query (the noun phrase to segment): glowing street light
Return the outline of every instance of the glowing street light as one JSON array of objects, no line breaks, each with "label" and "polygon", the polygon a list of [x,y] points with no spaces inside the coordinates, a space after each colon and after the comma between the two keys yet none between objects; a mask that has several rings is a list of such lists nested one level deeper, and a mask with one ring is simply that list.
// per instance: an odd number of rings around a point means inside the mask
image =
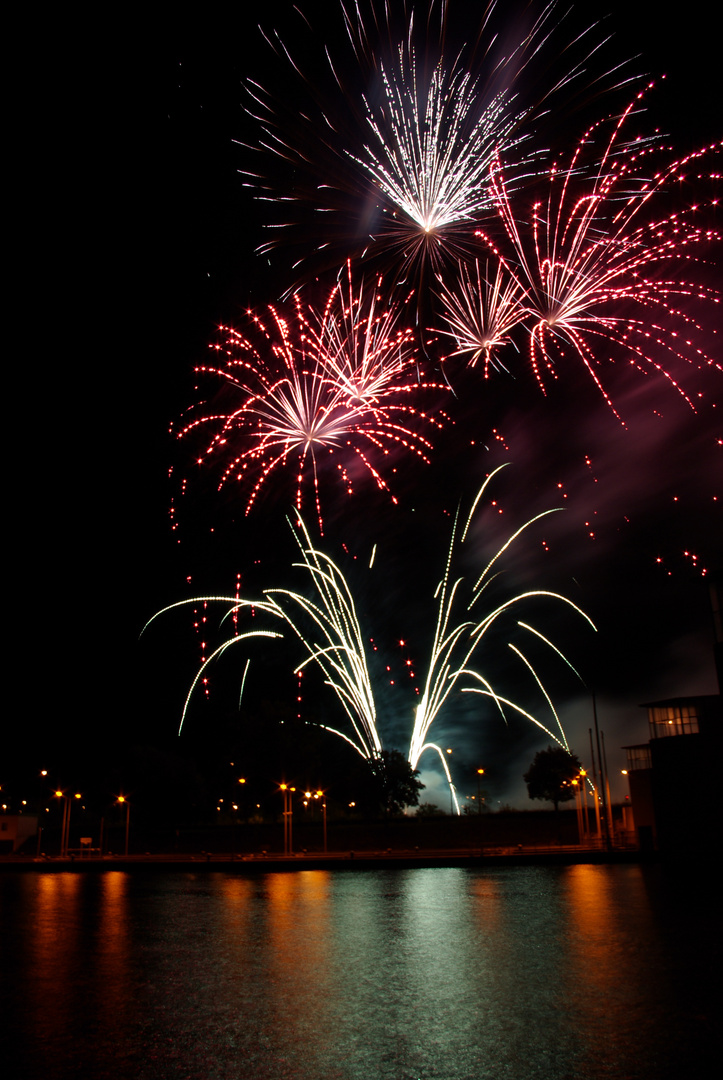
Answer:
[{"label": "glowing street light", "polygon": [[568,781],[563,781],[562,786],[572,786],[574,790],[578,830],[578,841],[581,846],[585,837],[584,824],[580,781],[578,776]]},{"label": "glowing street light", "polygon": [[291,787],[285,783],[280,783],[279,788],[282,793],[284,804],[283,816],[284,822],[284,854],[289,855],[293,853],[292,838],[292,804],[291,795],[296,791],[296,787]]},{"label": "glowing street light", "polygon": [[126,857],[128,856],[129,846],[129,826],[130,804],[124,795],[118,795],[116,802],[117,805],[124,805],[126,810],[125,833],[125,851],[124,853]]},{"label": "glowing street light", "polygon": [[478,810],[478,814],[481,815],[482,804],[481,791],[481,779],[485,772],[484,768],[479,768],[476,770],[477,774],[477,790]]},{"label": "glowing street light", "polygon": [[[69,837],[71,806],[71,796],[60,790],[56,790],[53,795],[57,798],[62,798],[64,801],[63,818],[61,830],[61,843],[60,854],[62,858],[68,854],[69,844]],[[80,800],[83,796],[79,793],[75,793],[74,798]]]},{"label": "glowing street light", "polygon": [[325,855],[327,852],[327,813],[326,815],[327,808],[326,801],[324,797],[324,793],[322,790],[318,790],[313,793],[313,798],[317,800],[322,799],[321,805],[323,816],[323,848]]},{"label": "glowing street light", "polygon": [[62,858],[65,854],[66,832],[66,824],[69,816],[68,797],[62,790],[56,790],[54,793],[54,797],[64,799],[61,832],[60,855]]},{"label": "glowing street light", "polygon": [[587,774],[586,770],[581,768],[579,773],[580,791],[583,816],[583,821],[586,837],[589,838],[590,834],[590,823],[588,811],[587,794],[587,789],[586,784]]},{"label": "glowing street light", "polygon": [[[452,783],[450,775],[447,769],[448,781],[449,779],[450,799],[450,815],[454,814],[454,793],[456,789]],[[446,748],[446,753],[451,756],[453,752],[453,748]]]}]

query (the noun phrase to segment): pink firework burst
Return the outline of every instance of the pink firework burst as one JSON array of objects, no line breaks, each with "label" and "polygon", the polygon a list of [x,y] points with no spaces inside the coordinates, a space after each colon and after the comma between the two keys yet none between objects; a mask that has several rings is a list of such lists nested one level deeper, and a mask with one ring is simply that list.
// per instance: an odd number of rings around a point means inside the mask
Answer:
[{"label": "pink firework burst", "polygon": [[415,387],[408,377],[415,364],[416,348],[412,329],[401,325],[401,317],[412,297],[411,292],[402,303],[389,303],[382,291],[383,279],[378,275],[367,289],[363,279],[355,293],[350,264],[347,260],[345,276],[341,274],[320,319],[311,311],[304,324],[327,378],[354,408],[372,408],[389,398],[397,398],[401,390],[409,394]]},{"label": "pink firework burst", "polygon": [[443,317],[449,329],[444,329],[439,332],[452,338],[456,347],[448,357],[469,354],[468,365],[474,368],[482,358],[484,377],[488,379],[490,367],[503,367],[498,354],[510,342],[512,331],[523,321],[526,312],[522,300],[524,293],[519,283],[510,276],[502,262],[497,262],[492,281],[489,264],[485,265],[484,275],[480,271],[479,261],[475,260],[474,273],[470,266],[460,262],[457,280],[451,288],[440,276],[440,294],[444,307]]},{"label": "pink firework burst", "polygon": [[[650,140],[623,141],[622,128],[643,97],[642,91],[621,115],[593,125],[580,140],[566,168],[550,168],[548,200],[536,203],[526,219],[507,187],[499,159],[493,167],[492,183],[511,255],[504,255],[487,233],[477,233],[500,260],[511,281],[518,286],[529,334],[530,363],[544,393],[546,378],[557,378],[557,362],[568,350],[582,362],[612,410],[619,415],[600,375],[601,360],[609,359],[611,345],[621,346],[629,363],[641,372],[657,372],[674,386],[692,408],[692,402],[674,374],[678,361],[721,368],[695,340],[703,328],[685,309],[687,301],[719,303],[718,292],[694,280],[700,253],[719,240],[719,235],[701,224],[703,209],[698,203],[658,218],[649,213],[674,183],[683,191],[683,181],[698,179],[704,156],[720,151],[719,143],[658,168],[655,164],[656,145]],[[608,124],[613,127],[592,170],[585,164]]]},{"label": "pink firework burst", "polygon": [[404,304],[382,302],[378,288],[365,289],[363,281],[355,293],[349,268],[346,291],[337,283],[322,311],[303,305],[297,293],[291,319],[270,305],[268,323],[249,311],[253,332],[248,337],[233,328],[221,327],[223,342],[211,346],[224,363],[199,366],[195,371],[223,379],[226,389],[221,410],[208,410],[205,402],[179,433],[180,438],[211,427],[214,433],[197,459],[200,464],[219,457],[223,466],[219,489],[234,479],[244,487],[245,512],[248,516],[266,483],[282,469],[294,470],[297,509],[301,510],[306,489],[313,488],[319,524],[323,533],[320,491],[320,473],[324,457],[334,456],[337,476],[351,496],[355,461],[395,502],[379,465],[396,447],[427,461],[431,443],[419,430],[425,424],[439,427],[442,421],[418,409],[412,402],[422,389],[439,388],[431,384],[420,384],[416,376],[416,347],[411,332],[400,325]]}]

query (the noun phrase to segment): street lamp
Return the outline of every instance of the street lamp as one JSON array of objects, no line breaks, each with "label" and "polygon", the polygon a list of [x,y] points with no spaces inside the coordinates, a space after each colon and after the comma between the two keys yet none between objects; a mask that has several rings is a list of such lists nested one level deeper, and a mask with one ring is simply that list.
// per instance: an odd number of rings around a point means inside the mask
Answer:
[{"label": "street lamp", "polygon": [[[454,802],[453,785],[450,777],[449,781],[450,795],[450,815],[453,815],[454,811]],[[446,753],[451,756],[453,752],[452,748],[446,748]]]},{"label": "street lamp", "polygon": [[[61,848],[60,853],[62,857],[68,855],[71,806],[70,796],[65,794],[62,790],[56,790],[53,796],[64,799],[64,805],[63,818],[61,832]],[[74,798],[80,800],[83,796],[79,793],[75,793]]]},{"label": "street lamp", "polygon": [[587,774],[586,770],[581,768],[579,772],[580,790],[583,816],[583,820],[586,837],[589,838],[590,834],[590,824],[588,811],[587,794],[586,782]]},{"label": "street lamp", "polygon": [[563,781],[561,787],[569,785],[574,789],[578,830],[578,836],[579,844],[582,845],[584,837],[584,827],[582,803],[579,778],[575,777],[568,781]]},{"label": "street lamp", "polygon": [[289,855],[293,853],[292,840],[292,804],[291,797],[292,793],[296,791],[296,787],[291,787],[285,783],[280,783],[279,788],[282,793],[284,805],[283,815],[284,823],[284,854]]},{"label": "street lamp", "polygon": [[44,781],[48,774],[48,770],[44,769],[39,772],[41,781],[38,787],[37,804],[38,821],[37,834],[36,856],[40,857],[41,851],[42,841],[43,825],[40,823],[42,819],[41,814],[41,809],[45,800],[43,793]]},{"label": "street lamp", "polygon": [[129,844],[129,826],[130,804],[124,795],[118,795],[116,802],[117,805],[125,805],[126,812],[125,831],[125,851],[124,853],[126,857],[128,856]]},{"label": "street lamp", "polygon": [[313,795],[314,799],[321,799],[323,800],[321,804],[323,815],[323,848],[325,855],[327,852],[327,819],[326,812],[327,808],[323,790],[318,790]]},{"label": "street lamp", "polygon": [[477,788],[478,810],[478,814],[481,815],[482,800],[481,797],[481,779],[485,772],[484,768],[477,768]]},{"label": "street lamp", "polygon": [[[308,790],[304,792],[304,807],[308,806],[310,800],[316,800],[323,799],[325,793],[319,789],[315,791]],[[324,853],[327,853],[327,831],[326,804],[325,799],[321,805],[323,817],[323,833]]]},{"label": "street lamp", "polygon": [[57,790],[53,793],[55,798],[61,798],[64,800],[61,833],[60,856],[63,857],[65,853],[65,846],[66,824],[68,813],[68,796],[61,790]]}]

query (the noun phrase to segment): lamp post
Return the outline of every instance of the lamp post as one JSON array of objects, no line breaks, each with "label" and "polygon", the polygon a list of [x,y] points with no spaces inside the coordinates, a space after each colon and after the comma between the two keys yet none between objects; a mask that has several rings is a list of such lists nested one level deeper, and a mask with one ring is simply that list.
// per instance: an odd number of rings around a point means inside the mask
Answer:
[{"label": "lamp post", "polygon": [[602,802],[602,821],[604,828],[604,836],[606,849],[610,850],[612,845],[611,840],[611,833],[606,800],[606,790],[602,759],[595,693],[593,691],[592,695],[593,715],[597,746],[597,757],[600,774],[600,794]]},{"label": "lamp post", "polygon": [[238,783],[241,787],[242,797],[241,801],[242,811],[242,817],[245,823],[248,819],[248,796],[245,787],[247,780],[245,777],[238,777]]},{"label": "lamp post", "polygon": [[582,804],[583,820],[584,827],[586,838],[589,838],[590,832],[590,825],[588,812],[587,793],[586,785],[587,771],[581,768],[579,774],[581,800]]},{"label": "lamp post", "polygon": [[[69,799],[68,804],[68,812],[66,830],[65,849],[67,855],[69,850],[70,815],[72,804]],[[75,793],[73,797],[77,800],[81,800],[82,796],[81,793]]]},{"label": "lamp post", "polygon": [[322,806],[323,820],[323,848],[325,855],[327,852],[327,820],[326,811],[327,809],[323,791],[317,790],[314,794],[314,799],[322,799],[321,808]]},{"label": "lamp post", "polygon": [[[450,815],[453,815],[454,811],[454,801],[453,786],[450,778],[449,786],[450,788]],[[446,748],[446,753],[451,756],[453,752],[452,748]]]},{"label": "lamp post", "polygon": [[295,787],[291,787],[285,783],[281,783],[280,788],[283,797],[284,841],[284,854],[289,855],[293,853],[292,840],[292,809],[291,794],[296,791]]},{"label": "lamp post", "polygon": [[45,798],[43,793],[44,787],[44,783],[48,774],[48,770],[44,769],[39,772],[40,781],[39,781],[36,807],[38,816],[37,840],[36,849],[36,856],[39,857],[41,853],[43,826],[41,823],[42,819],[41,810],[45,802]]},{"label": "lamp post", "polygon": [[129,826],[130,804],[124,795],[118,795],[116,802],[117,805],[124,805],[126,810],[125,831],[125,848],[124,853],[126,857],[128,856],[129,846]]},{"label": "lamp post", "polygon": [[478,815],[482,816],[481,815],[481,807],[482,803],[481,792],[481,779],[485,772],[484,768],[477,768],[477,785]]},{"label": "lamp post", "polygon": [[56,790],[54,793],[54,797],[64,799],[61,833],[60,856],[63,857],[66,853],[65,849],[66,841],[66,827],[69,816],[69,797],[61,790]]},{"label": "lamp post", "polygon": [[288,801],[288,786],[284,783],[280,783],[280,790],[282,794],[283,804],[283,811],[282,811],[284,831],[284,855],[288,855],[288,813],[287,809]]},{"label": "lamp post", "polygon": [[304,792],[305,797],[304,806],[308,805],[307,801],[312,799],[316,800],[323,799],[321,805],[323,820],[323,848],[325,855],[327,852],[327,821],[326,812],[327,808],[323,790],[318,789],[315,791],[308,790]]},{"label": "lamp post", "polygon": [[[70,796],[59,790],[54,791],[55,797],[63,798],[64,804],[63,820],[61,834],[61,857],[67,856],[69,848],[69,831],[70,827],[71,803]],[[80,800],[83,796],[79,793],[75,793],[74,798]]]},{"label": "lamp post", "polygon": [[575,809],[577,813],[577,840],[582,846],[585,835],[585,824],[583,818],[583,797],[580,792],[580,782],[579,777],[574,777],[573,780],[567,780],[563,783],[569,784],[573,787],[575,794]]}]

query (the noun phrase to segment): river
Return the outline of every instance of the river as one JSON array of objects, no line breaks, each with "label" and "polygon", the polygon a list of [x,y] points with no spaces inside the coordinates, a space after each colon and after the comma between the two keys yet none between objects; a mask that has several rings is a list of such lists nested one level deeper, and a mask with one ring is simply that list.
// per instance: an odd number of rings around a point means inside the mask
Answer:
[{"label": "river", "polygon": [[8,1080],[327,1080],[652,1080],[711,1075],[705,1064],[714,1044],[718,912],[703,870],[639,865],[532,867],[320,870],[270,873],[168,872],[4,872],[1,876],[3,1071]]}]

